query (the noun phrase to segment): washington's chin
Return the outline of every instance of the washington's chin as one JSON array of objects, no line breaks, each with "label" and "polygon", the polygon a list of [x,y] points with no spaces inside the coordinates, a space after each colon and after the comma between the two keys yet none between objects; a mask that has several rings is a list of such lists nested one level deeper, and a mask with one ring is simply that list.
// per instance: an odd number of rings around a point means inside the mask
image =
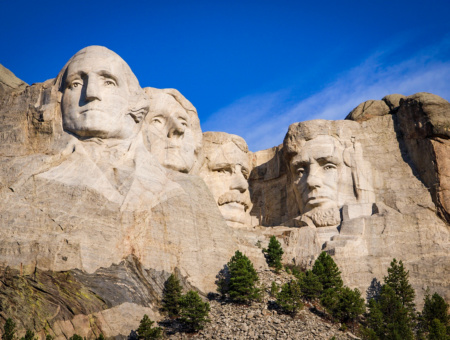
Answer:
[{"label": "washington's chin", "polygon": [[170,148],[172,149],[166,149],[167,153],[161,163],[166,167],[176,171],[188,173],[192,168],[195,161],[195,157],[194,156],[187,158],[183,158],[180,154],[180,149]]},{"label": "washington's chin", "polygon": [[227,222],[227,224],[240,224],[244,225],[246,221],[247,214],[246,213],[245,206],[239,203],[235,202],[229,202],[231,203],[224,204],[220,206],[219,205],[219,209],[222,214],[222,215]]}]

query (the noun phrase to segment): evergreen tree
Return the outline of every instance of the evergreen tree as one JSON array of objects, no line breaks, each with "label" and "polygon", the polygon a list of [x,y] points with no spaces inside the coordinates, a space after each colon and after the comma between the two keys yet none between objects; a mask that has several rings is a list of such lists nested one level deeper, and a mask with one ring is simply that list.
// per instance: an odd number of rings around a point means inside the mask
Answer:
[{"label": "evergreen tree", "polygon": [[328,311],[336,318],[340,320],[340,322],[346,323],[355,320],[357,317],[365,312],[365,307],[364,300],[361,296],[360,290],[356,289],[352,290],[348,287],[344,286],[343,288],[339,288],[336,292],[332,294],[331,300],[328,304]]},{"label": "evergreen tree", "polygon": [[256,285],[259,280],[256,272],[251,261],[244,255],[240,251],[236,251],[235,254],[228,263],[229,273],[230,277],[229,279],[228,292],[231,299],[239,303],[247,303],[260,297],[260,292]]},{"label": "evergreen tree", "polygon": [[435,319],[439,320],[441,325],[445,327],[449,327],[450,325],[449,323],[450,319],[448,312],[450,306],[445,301],[439,294],[435,293],[430,297],[429,291],[427,290],[424,300],[424,305],[422,313],[420,319],[421,328],[424,332],[428,331],[432,324]]},{"label": "evergreen tree", "polygon": [[301,291],[304,298],[311,301],[319,297],[323,291],[323,287],[318,278],[311,270],[308,270],[304,273],[299,273],[298,278]]},{"label": "evergreen tree", "polygon": [[289,313],[296,314],[303,306],[301,300],[301,296],[302,296],[298,282],[294,281],[289,281],[291,282],[286,283],[281,287],[281,291],[277,294],[277,298],[276,302],[281,308],[285,313]]},{"label": "evergreen tree", "polygon": [[68,339],[71,340],[83,340],[83,339],[80,335],[76,334],[73,335],[73,336]]},{"label": "evergreen tree", "polygon": [[274,297],[278,294],[279,290],[279,287],[275,281],[273,281],[271,285],[270,295],[273,297]]},{"label": "evergreen tree", "polygon": [[280,243],[276,238],[275,236],[271,236],[268,247],[267,249],[262,249],[265,254],[267,262],[269,266],[275,268],[276,272],[280,272],[279,271],[282,267],[281,261],[283,253],[284,253]]},{"label": "evergreen tree", "polygon": [[428,339],[431,340],[449,340],[450,338],[450,337],[447,333],[447,327],[438,319],[434,319],[431,323],[431,324],[429,328],[429,332]]},{"label": "evergreen tree", "polygon": [[101,332],[100,335],[95,339],[98,340],[105,340],[105,338],[103,334]]},{"label": "evergreen tree", "polygon": [[182,296],[179,302],[180,304],[180,319],[188,331],[197,331],[203,329],[205,323],[210,322],[208,318],[208,314],[210,310],[210,306],[208,302],[203,302],[197,292],[191,290],[186,294]]},{"label": "evergreen tree", "polygon": [[407,308],[403,304],[400,298],[396,294],[393,288],[386,284],[382,286],[382,290],[378,301],[370,300],[369,305],[370,312],[369,312],[367,320],[368,325],[380,339],[393,340],[410,340],[414,339],[412,330],[414,325]]},{"label": "evergreen tree", "polygon": [[323,251],[313,265],[312,271],[318,278],[319,281],[322,285],[324,290],[340,288],[344,285],[340,275],[341,273],[338,267],[330,255]]},{"label": "evergreen tree", "polygon": [[[46,336],[46,340],[54,340],[54,337],[51,335],[47,334]],[[103,339],[98,339],[101,340],[105,340]]]},{"label": "evergreen tree", "polygon": [[415,310],[414,312],[415,306],[414,301],[415,295],[415,291],[409,283],[408,279],[409,275],[409,271],[405,271],[402,261],[396,262],[398,261],[394,258],[390,265],[390,268],[388,268],[388,275],[384,278],[385,284],[390,286],[394,290],[395,294],[398,298],[402,304],[408,311],[411,317],[414,318]]},{"label": "evergreen tree", "polygon": [[162,310],[167,312],[169,317],[177,317],[179,314],[179,301],[181,297],[182,288],[180,282],[174,274],[171,274],[164,284],[162,304],[163,304]]},{"label": "evergreen tree", "polygon": [[162,338],[162,328],[158,327],[153,327],[154,321],[153,321],[145,314],[141,320],[138,329],[137,328],[138,339],[150,340],[151,339],[158,339]]},{"label": "evergreen tree", "polygon": [[10,318],[8,318],[5,323],[2,336],[2,340],[13,340],[16,338],[15,335],[15,328],[16,326],[14,321]]},{"label": "evergreen tree", "polygon": [[27,328],[25,336],[20,338],[20,340],[32,340],[37,340],[37,338],[35,339],[35,335],[34,332],[28,329]]}]

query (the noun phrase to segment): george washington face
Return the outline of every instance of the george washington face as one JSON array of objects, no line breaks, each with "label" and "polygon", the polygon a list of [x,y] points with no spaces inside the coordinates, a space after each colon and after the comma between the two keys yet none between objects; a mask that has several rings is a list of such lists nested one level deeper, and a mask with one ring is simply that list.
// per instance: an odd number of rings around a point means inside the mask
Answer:
[{"label": "george washington face", "polygon": [[82,137],[92,137],[125,139],[130,137],[134,132],[137,122],[129,115],[130,101],[130,91],[128,87],[129,75],[124,70],[127,66],[123,60],[116,54],[106,49],[98,47],[89,47],[79,52],[71,61],[67,68],[62,86],[62,101],[61,105],[64,129]]}]

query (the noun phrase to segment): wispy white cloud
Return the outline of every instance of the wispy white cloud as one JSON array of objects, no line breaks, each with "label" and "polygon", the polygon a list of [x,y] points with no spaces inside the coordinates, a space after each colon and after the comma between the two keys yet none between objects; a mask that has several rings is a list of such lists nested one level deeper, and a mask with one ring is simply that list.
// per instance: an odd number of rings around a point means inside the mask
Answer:
[{"label": "wispy white cloud", "polygon": [[250,150],[255,151],[265,149],[282,143],[285,134],[289,125],[295,122],[316,119],[343,119],[351,110],[362,102],[372,99],[380,99],[386,95],[396,93],[407,95],[419,92],[429,92],[450,100],[450,60],[442,57],[450,48],[450,39],[446,39],[439,44],[422,51],[399,63],[388,65],[384,63],[385,55],[391,51],[378,52],[368,58],[364,62],[345,73],[322,90],[293,104],[289,89],[283,89],[270,93],[265,93],[244,97],[214,113],[202,126],[204,131],[224,131],[242,136],[248,143]]}]

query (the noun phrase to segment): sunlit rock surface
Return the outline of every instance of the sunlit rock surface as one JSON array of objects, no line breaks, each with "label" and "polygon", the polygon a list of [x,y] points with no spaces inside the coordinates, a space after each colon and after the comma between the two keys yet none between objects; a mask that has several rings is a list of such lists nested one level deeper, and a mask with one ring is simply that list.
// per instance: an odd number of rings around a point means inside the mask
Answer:
[{"label": "sunlit rock surface", "polygon": [[287,127],[284,143],[271,149],[250,153],[243,138],[218,132],[201,133],[196,109],[177,90],[142,89],[128,65],[112,51],[94,46],[78,52],[55,79],[28,86],[6,69],[0,69],[0,319],[10,316],[17,320],[20,335],[28,327],[43,336],[46,331],[61,340],[76,333],[91,338],[99,335],[127,337],[145,314],[160,320],[159,308],[164,281],[175,271],[186,289],[195,289],[204,295],[215,290],[216,276],[237,249],[247,254],[259,270],[267,268],[262,252],[272,234],[284,245],[284,262],[310,267],[321,250],[329,252],[340,267],[345,284],[365,292],[370,285],[382,280],[393,257],[404,262],[420,304],[427,286],[450,300],[449,224],[450,220],[450,104],[438,96],[422,93],[407,97],[397,94],[359,104],[345,120],[300,122]]}]

